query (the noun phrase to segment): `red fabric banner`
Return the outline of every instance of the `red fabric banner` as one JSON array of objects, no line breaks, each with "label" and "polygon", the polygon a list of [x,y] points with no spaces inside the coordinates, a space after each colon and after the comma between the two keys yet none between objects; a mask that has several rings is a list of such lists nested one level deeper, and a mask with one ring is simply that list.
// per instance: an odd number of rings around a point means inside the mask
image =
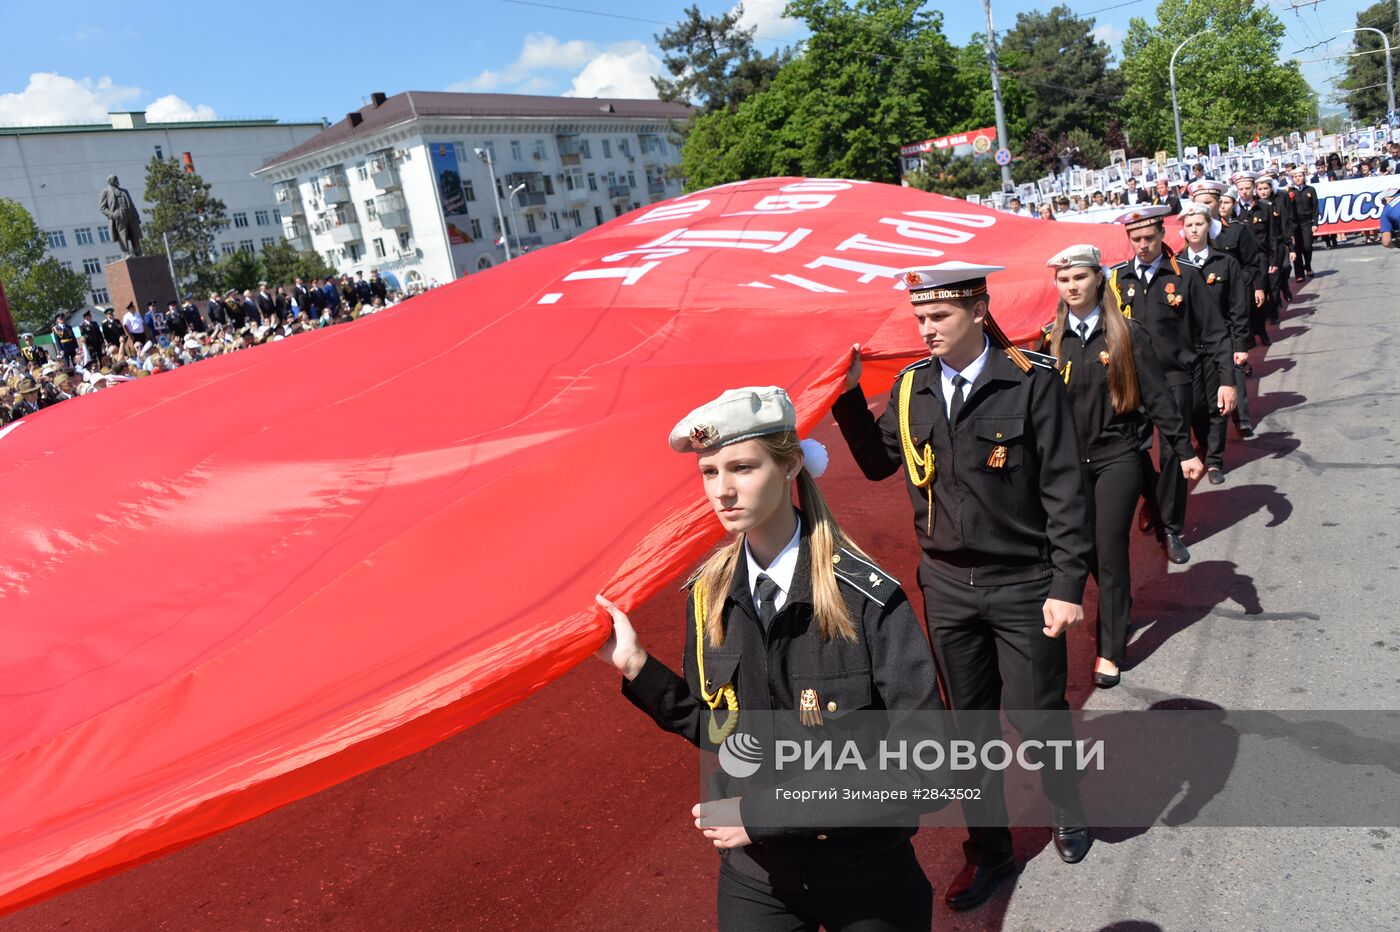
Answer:
[{"label": "red fabric banner", "polygon": [[678,416],[730,386],[779,383],[794,395],[804,433],[825,414],[841,382],[851,343],[868,346],[868,390],[885,391],[895,370],[923,354],[896,271],[950,259],[1009,265],[992,283],[994,314],[1012,336],[1030,341],[1056,301],[1045,259],[1072,242],[1096,242],[1110,262],[1128,254],[1121,229],[1039,222],[908,189],[848,181],[768,179],[714,188],[634,212],[575,239],[470,277],[364,320],[208,361],[63,403],[0,430],[0,480],[7,491],[0,555],[0,912],[18,907],[193,841],[441,740],[544,686],[599,646],[605,626],[591,599],[602,590],[628,609],[669,582],[714,544],[720,529],[702,501],[691,458],[670,452],[665,437]]}]

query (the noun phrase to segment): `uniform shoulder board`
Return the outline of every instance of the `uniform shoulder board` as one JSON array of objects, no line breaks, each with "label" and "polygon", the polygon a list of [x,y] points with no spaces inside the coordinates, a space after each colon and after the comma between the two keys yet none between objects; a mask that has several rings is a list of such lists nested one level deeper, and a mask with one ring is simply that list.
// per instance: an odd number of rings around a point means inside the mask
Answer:
[{"label": "uniform shoulder board", "polygon": [[1056,323],[1053,320],[1043,326],[1041,332],[1044,337],[1049,337],[1053,331]]},{"label": "uniform shoulder board", "polygon": [[872,562],[846,548],[842,548],[833,556],[834,572],[839,581],[856,590],[883,608],[900,588],[899,581]]},{"label": "uniform shoulder board", "polygon": [[1109,267],[1110,272],[1122,269],[1126,270],[1131,268],[1133,260],[1129,259]]},{"label": "uniform shoulder board", "polygon": [[696,569],[690,577],[684,582],[680,588],[681,591],[690,591],[696,583],[703,570],[703,565]]},{"label": "uniform shoulder board", "polygon": [[898,372],[895,377],[896,380],[905,373],[931,364],[934,357],[930,356],[913,363]]},{"label": "uniform shoulder board", "polygon": [[1055,370],[1057,359],[1053,356],[1038,352],[1022,350],[1026,357],[1034,366],[1051,370]]}]

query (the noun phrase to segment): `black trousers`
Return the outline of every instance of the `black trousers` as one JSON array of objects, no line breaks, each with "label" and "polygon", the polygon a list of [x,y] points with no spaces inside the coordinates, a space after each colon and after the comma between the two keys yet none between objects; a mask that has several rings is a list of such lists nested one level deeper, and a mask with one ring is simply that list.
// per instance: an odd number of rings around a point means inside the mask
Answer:
[{"label": "black trousers", "polygon": [[1137,453],[1132,453],[1121,457],[1082,465],[1090,512],[1090,520],[1095,530],[1093,559],[1091,569],[1098,586],[1097,625],[1096,636],[1097,656],[1122,666],[1125,658],[1132,599],[1129,551],[1129,539],[1135,507],[1141,486],[1141,464]]},{"label": "black trousers", "polygon": [[904,844],[904,855],[893,860],[894,868],[876,885],[854,891],[831,881],[791,890],[775,888],[721,864],[716,895],[719,932],[813,932],[819,928],[839,932],[926,932],[932,927],[933,891],[910,844]]},{"label": "black trousers", "polygon": [[1301,221],[1294,228],[1294,246],[1295,255],[1293,265],[1295,278],[1312,272],[1313,232],[1311,221]]},{"label": "black trousers", "polygon": [[[938,669],[960,736],[981,746],[1002,738],[999,717],[984,712],[1002,709],[1024,740],[1074,740],[1066,698],[1067,652],[1065,636],[1051,639],[1043,633],[1043,605],[1049,591],[1050,579],[996,586],[976,586],[942,575],[921,563],[919,575],[925,598],[927,620]],[[967,862],[974,864],[1000,864],[1012,856],[1012,842],[1001,771],[981,768],[973,773],[981,799],[962,802],[969,836],[963,847]],[[1046,765],[1040,771],[1043,789],[1052,803],[1083,819],[1077,774]]]},{"label": "black trousers", "polygon": [[1205,451],[1204,460],[1207,467],[1213,466],[1223,468],[1223,456],[1226,443],[1228,425],[1224,416],[1220,414],[1216,401],[1220,384],[1219,373],[1212,363],[1202,366],[1202,390],[1194,400],[1196,404],[1190,420],[1190,428],[1199,448]]},{"label": "black trousers", "polygon": [[[1180,468],[1180,457],[1158,430],[1158,451],[1159,469],[1154,469],[1148,456],[1142,457],[1144,471],[1143,480],[1143,497],[1154,491],[1159,525],[1164,532],[1179,536],[1184,526],[1188,486]],[[1170,384],[1169,388],[1186,423],[1190,424],[1196,408],[1196,399],[1205,393],[1203,367],[1198,365],[1193,373],[1193,381],[1185,384]]]}]

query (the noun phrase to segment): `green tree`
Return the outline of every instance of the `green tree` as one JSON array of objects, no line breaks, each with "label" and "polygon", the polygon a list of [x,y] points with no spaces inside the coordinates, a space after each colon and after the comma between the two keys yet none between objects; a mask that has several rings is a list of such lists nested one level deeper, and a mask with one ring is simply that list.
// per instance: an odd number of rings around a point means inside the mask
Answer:
[{"label": "green tree", "polygon": [[1123,91],[1122,77],[1110,63],[1111,49],[1093,35],[1095,19],[1078,17],[1063,4],[1045,13],[1035,11],[1018,14],[1015,26],[1003,37],[1001,47],[1006,75],[1025,89],[1024,122],[1056,138],[1078,129],[1101,132],[1108,117],[1114,116]]},{"label": "green tree", "polygon": [[694,118],[682,155],[681,171],[690,190],[745,178],[781,175],[831,176],[897,182],[899,144],[944,133],[961,124],[970,111],[957,84],[953,49],[942,32],[939,12],[921,10],[922,0],[792,0],[786,14],[804,20],[811,34],[801,53],[783,65],[767,90],[750,97],[732,111],[719,109]]},{"label": "green tree", "polygon": [[763,90],[770,84],[786,57],[784,53],[759,54],[754,47],[754,29],[744,29],[738,26],[742,5],[722,15],[706,18],[694,4],[684,11],[684,19],[654,37],[664,54],[664,63],[672,78],[652,78],[660,100],[699,104],[703,110],[732,109],[745,99]]},{"label": "green tree", "polygon": [[182,163],[175,159],[164,160],[153,157],[147,166],[144,198],[150,205],[149,218],[143,226],[143,242],[154,252],[165,256],[165,240],[168,239],[178,285],[187,291],[192,288],[196,293],[205,293],[220,284],[214,252],[215,234],[228,223],[224,202],[210,194],[211,186],[196,173],[186,172]]},{"label": "green tree", "polygon": [[316,277],[324,277],[334,273],[334,268],[326,263],[322,255],[310,250],[298,252],[286,240],[277,240],[272,246],[264,247],[260,257],[263,269],[263,276],[272,286],[292,284],[297,276],[307,282]]},{"label": "green tree", "polygon": [[62,266],[53,258],[46,255],[46,241],[30,213],[17,201],[0,197],[0,276],[17,326],[22,330],[45,331],[58,311],[71,312],[86,305],[88,281],[85,276]]},{"label": "green tree", "polygon": [[[922,170],[909,173],[905,179],[912,188],[958,197],[965,197],[970,194],[986,195],[1002,188],[1000,168],[991,156],[955,156],[944,150],[934,150],[922,156]],[[1011,163],[1013,180],[1018,184],[1033,181],[1039,174],[1037,167],[1025,160]]]},{"label": "green tree", "polygon": [[300,253],[295,275],[301,277],[305,283],[314,278],[323,278],[335,274],[335,268],[326,262],[320,254],[311,250],[307,250]]},{"label": "green tree", "polygon": [[1196,35],[1177,57],[1176,75],[1184,144],[1201,146],[1225,141],[1228,136],[1247,138],[1255,133],[1271,135],[1312,125],[1317,115],[1316,99],[1295,60],[1280,62],[1278,53],[1285,26],[1271,10],[1250,0],[1161,0],[1156,11],[1156,26],[1139,17],[1132,18],[1123,47],[1124,100],[1122,109],[1125,128],[1137,146],[1175,149],[1168,70],[1171,54],[1183,40]]},{"label": "green tree", "polygon": [[[1337,102],[1346,106],[1352,119],[1360,123],[1384,123],[1389,104],[1384,44],[1380,36],[1368,31],[1359,31],[1353,34],[1353,57],[1348,58],[1346,75],[1338,84]],[[1392,56],[1397,54],[1396,47],[1400,45],[1400,34],[1397,30],[1397,16],[1395,4],[1389,0],[1382,0],[1356,14],[1356,26],[1380,29],[1386,33],[1392,48]]]},{"label": "green tree", "polygon": [[256,289],[265,276],[265,270],[259,257],[251,251],[240,249],[229,255],[225,256],[216,263],[213,270],[213,276],[220,290],[233,289],[240,291]]}]

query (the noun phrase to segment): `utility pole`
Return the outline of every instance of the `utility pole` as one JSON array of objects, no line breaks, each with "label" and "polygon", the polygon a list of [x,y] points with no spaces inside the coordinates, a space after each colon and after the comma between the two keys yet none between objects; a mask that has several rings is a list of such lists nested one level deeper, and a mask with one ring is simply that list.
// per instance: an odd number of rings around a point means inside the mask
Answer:
[{"label": "utility pole", "polygon": [[162,238],[170,272],[173,284],[177,293],[177,299],[183,303],[184,299],[181,291],[180,284],[175,272],[175,268],[173,264],[173,256],[171,252],[167,234],[163,231]]},{"label": "utility pole", "polygon": [[[1392,63],[1391,45],[1384,31],[1373,27],[1360,27],[1353,29],[1343,30],[1338,36],[1349,33],[1373,32],[1380,36],[1384,47],[1386,58],[1387,85],[1388,99],[1387,126],[1391,125],[1391,114],[1396,113],[1395,80]],[[1400,9],[1400,0],[1397,0],[1397,8]]]},{"label": "utility pole", "polygon": [[491,149],[483,147],[478,147],[473,151],[487,164],[492,184],[492,192],[499,224],[501,229],[503,247],[506,262],[513,258],[510,243],[510,233],[506,226],[501,206],[498,186],[495,175]]},{"label": "utility pole", "polygon": [[[999,148],[1009,150],[1009,146],[999,73],[991,6],[991,0],[982,0],[987,20],[986,51],[989,62]],[[1009,193],[1015,190],[1009,164],[1001,166],[1002,185],[1003,191]]]}]

